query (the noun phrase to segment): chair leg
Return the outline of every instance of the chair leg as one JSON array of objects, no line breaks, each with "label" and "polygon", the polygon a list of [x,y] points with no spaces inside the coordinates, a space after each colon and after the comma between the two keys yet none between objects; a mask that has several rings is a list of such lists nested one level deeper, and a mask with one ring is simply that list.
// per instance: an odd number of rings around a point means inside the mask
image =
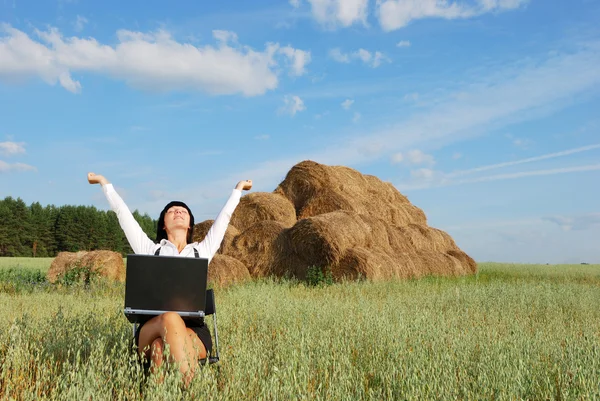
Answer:
[{"label": "chair leg", "polygon": [[213,357],[212,355],[209,359],[209,363],[211,364],[219,362],[219,358],[218,343],[218,336],[217,323],[216,310],[213,314],[213,326],[215,334],[215,347],[216,355]]}]

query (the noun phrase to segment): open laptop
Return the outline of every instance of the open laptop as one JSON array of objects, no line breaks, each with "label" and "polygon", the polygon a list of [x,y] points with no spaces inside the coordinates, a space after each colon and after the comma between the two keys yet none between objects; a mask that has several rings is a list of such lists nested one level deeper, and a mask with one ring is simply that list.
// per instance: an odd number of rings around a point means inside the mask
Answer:
[{"label": "open laptop", "polygon": [[198,319],[204,317],[206,299],[208,266],[208,259],[200,258],[130,254],[127,258],[124,313],[130,322],[136,323],[169,311],[176,312],[184,319]]}]

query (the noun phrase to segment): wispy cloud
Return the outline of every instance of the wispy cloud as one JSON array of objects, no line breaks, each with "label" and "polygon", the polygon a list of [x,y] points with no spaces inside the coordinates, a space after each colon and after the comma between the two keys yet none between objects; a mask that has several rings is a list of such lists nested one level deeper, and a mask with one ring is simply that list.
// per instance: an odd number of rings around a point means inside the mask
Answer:
[{"label": "wispy cloud", "polygon": [[399,41],[396,46],[399,47],[409,47],[411,46],[411,42],[407,40],[401,40],[403,41]]},{"label": "wispy cloud", "polygon": [[451,178],[497,169],[518,165],[562,157],[583,152],[589,151],[600,148],[600,144],[593,144],[585,146],[566,150],[528,158],[506,162],[488,165],[465,170],[457,171],[446,174],[447,177]]},{"label": "wispy cloud", "polygon": [[566,231],[577,230],[585,230],[589,229],[593,227],[600,226],[600,213],[588,213],[579,215],[567,216],[561,215],[544,217],[543,220],[559,225],[562,229]]},{"label": "wispy cloud", "polygon": [[306,105],[305,107],[303,100],[299,96],[293,95],[286,95],[284,98],[284,104],[278,111],[279,114],[288,114],[294,116],[299,112],[306,110]]},{"label": "wispy cloud", "polygon": [[15,171],[17,172],[32,171],[37,171],[37,168],[33,166],[27,164],[21,163],[8,163],[4,161],[0,160],[0,173],[7,173]]},{"label": "wispy cloud", "polygon": [[560,174],[596,171],[600,170],[600,164],[587,165],[528,171],[491,175],[473,178],[463,179],[453,179],[446,176],[442,173],[433,171],[426,175],[420,175],[416,177],[421,182],[407,183],[400,183],[396,185],[400,190],[417,190],[435,187],[443,187],[477,183],[504,180],[517,179],[527,177],[540,176],[544,176]]},{"label": "wispy cloud", "polygon": [[378,67],[384,62],[391,62],[390,58],[379,51],[372,52],[362,48],[350,53],[345,53],[339,48],[334,48],[329,50],[329,56],[334,60],[341,63],[349,63],[353,60],[360,60],[365,64],[374,68]]},{"label": "wispy cloud", "polygon": [[78,15],[77,16],[76,20],[74,23],[74,28],[76,32],[81,32],[84,28],[88,21],[85,17]]}]

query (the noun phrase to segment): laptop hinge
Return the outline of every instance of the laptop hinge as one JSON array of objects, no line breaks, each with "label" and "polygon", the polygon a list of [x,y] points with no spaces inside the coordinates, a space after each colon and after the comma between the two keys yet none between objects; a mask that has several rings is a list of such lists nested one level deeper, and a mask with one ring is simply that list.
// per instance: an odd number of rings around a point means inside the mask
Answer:
[{"label": "laptop hinge", "polygon": [[124,315],[160,315],[167,312],[174,312],[178,314],[182,317],[199,318],[204,318],[205,316],[204,311],[176,311],[158,310],[138,309],[134,309],[130,307],[124,307]]}]

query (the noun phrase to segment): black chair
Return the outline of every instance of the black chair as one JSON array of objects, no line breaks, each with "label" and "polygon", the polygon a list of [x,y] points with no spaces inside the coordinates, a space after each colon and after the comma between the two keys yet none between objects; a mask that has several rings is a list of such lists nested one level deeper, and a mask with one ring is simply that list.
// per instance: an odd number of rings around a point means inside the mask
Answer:
[{"label": "black chair", "polygon": [[[208,358],[209,364],[213,364],[219,362],[220,358],[218,348],[218,332],[217,327],[216,306],[213,289],[207,289],[206,296],[205,317],[211,315],[213,316],[214,345],[213,349],[212,349],[207,358],[200,359],[199,361],[201,365],[205,365]],[[133,338],[135,339],[136,334],[138,327],[137,323],[133,323]],[[215,353],[213,356],[213,351]]]}]

